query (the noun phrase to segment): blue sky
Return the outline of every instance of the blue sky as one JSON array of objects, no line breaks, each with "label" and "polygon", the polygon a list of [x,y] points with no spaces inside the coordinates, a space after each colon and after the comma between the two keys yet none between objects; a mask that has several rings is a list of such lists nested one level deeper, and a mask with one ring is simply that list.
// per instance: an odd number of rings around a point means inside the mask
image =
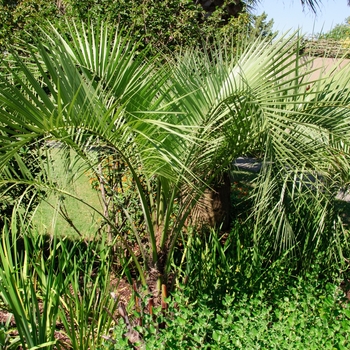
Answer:
[{"label": "blue sky", "polygon": [[312,11],[307,8],[303,9],[300,0],[260,0],[260,2],[256,7],[255,14],[260,14],[265,11],[267,14],[269,19],[274,19],[274,29],[279,31],[281,34],[288,31],[290,29],[294,30],[301,29],[302,33],[307,34],[326,32],[333,28],[337,24],[342,24],[346,18],[350,16],[350,6],[347,6],[347,0],[323,0],[318,9],[316,16]]}]

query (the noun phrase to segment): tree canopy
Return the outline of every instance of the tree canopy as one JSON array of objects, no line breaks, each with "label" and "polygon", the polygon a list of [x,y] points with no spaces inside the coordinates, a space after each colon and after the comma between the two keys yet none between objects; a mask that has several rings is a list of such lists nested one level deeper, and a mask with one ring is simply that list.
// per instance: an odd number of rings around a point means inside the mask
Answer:
[{"label": "tree canopy", "polygon": [[320,37],[325,39],[340,40],[340,41],[345,40],[350,40],[350,16],[345,19],[343,23],[335,25],[331,30],[327,32],[320,35]]},{"label": "tree canopy", "polygon": [[[0,3],[0,51],[6,50],[6,46],[23,42],[31,42],[33,37],[38,35],[37,24],[43,25],[48,20],[52,23],[63,25],[62,19],[77,19],[85,22],[91,19],[108,22],[113,27],[118,26],[125,27],[133,37],[141,39],[144,44],[150,44],[155,49],[167,49],[173,51],[180,47],[211,41],[218,36],[229,38],[233,41],[250,31],[256,34],[271,32],[272,22],[267,22],[266,15],[264,19],[255,17],[251,11],[260,0],[210,0],[206,1],[180,0],[166,0],[162,1],[150,0],[146,1],[136,0],[131,2],[126,0],[116,1],[100,0],[3,0]],[[306,6],[316,12],[321,0],[301,0],[301,5]]]},{"label": "tree canopy", "polygon": [[8,45],[31,42],[33,38],[40,34],[36,27],[39,23],[42,27],[45,22],[49,21],[57,26],[65,27],[65,21],[76,20],[86,22],[93,20],[107,22],[111,28],[124,27],[134,39],[139,39],[143,46],[148,45],[156,50],[163,49],[173,51],[181,47],[196,45],[201,42],[212,42],[215,37],[228,37],[234,42],[239,36],[256,32],[271,33],[272,21],[266,23],[266,15],[256,17],[249,11],[250,7],[247,2],[233,3],[226,6],[224,1],[195,2],[191,0],[172,0],[158,1],[152,0],[146,1],[136,0],[132,2],[127,1],[87,0],[48,0],[19,0],[17,1],[2,1],[0,6],[0,46],[3,52]]}]

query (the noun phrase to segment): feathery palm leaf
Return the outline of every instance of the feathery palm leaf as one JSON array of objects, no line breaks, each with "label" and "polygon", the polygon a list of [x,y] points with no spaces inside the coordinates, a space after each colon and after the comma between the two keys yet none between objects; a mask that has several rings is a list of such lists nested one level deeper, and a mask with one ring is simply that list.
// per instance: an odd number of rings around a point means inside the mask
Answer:
[{"label": "feathery palm leaf", "polygon": [[[309,81],[308,63],[299,59],[299,35],[281,39],[273,43],[258,39],[235,57],[226,56],[220,51],[205,54],[199,50],[185,52],[174,60],[160,64],[158,58],[146,60],[145,55],[137,50],[137,44],[121,36],[120,32],[110,33],[105,25],[95,26],[91,24],[87,27],[71,26],[68,40],[54,29],[47,37],[47,43],[41,43],[24,59],[14,55],[16,69],[7,64],[7,73],[0,76],[0,120],[2,131],[0,142],[0,168],[3,182],[8,182],[4,172],[23,145],[49,139],[57,140],[83,160],[85,165],[107,183],[99,167],[101,161],[111,155],[118,157],[127,165],[135,182],[147,230],[150,252],[141,247],[143,267],[138,266],[142,281],[146,281],[143,269],[155,268],[162,272],[164,267],[168,270],[176,240],[191,209],[203,192],[238,156],[258,150],[265,157],[263,171],[258,180],[256,199],[256,245],[265,237],[273,236],[277,247],[288,248],[302,234],[290,225],[288,203],[300,203],[304,189],[327,209],[329,196],[325,189],[338,187],[344,183],[344,176],[349,174],[349,93],[347,87],[350,75],[344,68],[338,76],[325,76],[321,79]],[[315,235],[322,236],[324,215],[320,215]],[[178,200],[185,186],[189,194],[183,202]],[[141,234],[132,226],[137,241],[141,244]],[[88,149],[92,146],[98,146],[100,151],[97,155]],[[15,138],[9,138],[10,129],[19,131]],[[132,221],[129,211],[125,209],[126,218]],[[123,238],[124,243],[133,255],[127,240]],[[113,218],[105,217],[112,227]],[[302,201],[303,208],[313,209]],[[310,173],[316,180],[310,184]],[[32,185],[43,186],[38,180]]]}]

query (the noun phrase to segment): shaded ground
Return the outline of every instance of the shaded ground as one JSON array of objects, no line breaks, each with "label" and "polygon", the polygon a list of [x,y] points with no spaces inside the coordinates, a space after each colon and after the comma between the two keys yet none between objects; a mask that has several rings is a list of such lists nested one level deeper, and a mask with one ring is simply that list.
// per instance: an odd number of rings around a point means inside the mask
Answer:
[{"label": "shaded ground", "polygon": [[10,313],[3,309],[3,306],[0,305],[0,326],[3,325],[5,325],[8,321],[10,317],[10,321],[9,326],[12,327],[15,325],[14,319],[11,313]]},{"label": "shaded ground", "polygon": [[[238,157],[233,164],[238,170],[247,172],[248,173],[257,174],[260,170],[262,166],[262,165],[261,161],[256,158],[242,157]],[[350,203],[350,191],[348,191],[340,190],[337,196],[336,197],[339,201],[343,201],[349,203]]]},{"label": "shaded ground", "polygon": [[[350,201],[349,199],[346,201],[342,200],[338,200],[336,203],[337,209],[339,210],[340,214],[341,217],[345,227],[348,229],[350,229]],[[349,193],[348,196],[349,197],[350,197]]]}]

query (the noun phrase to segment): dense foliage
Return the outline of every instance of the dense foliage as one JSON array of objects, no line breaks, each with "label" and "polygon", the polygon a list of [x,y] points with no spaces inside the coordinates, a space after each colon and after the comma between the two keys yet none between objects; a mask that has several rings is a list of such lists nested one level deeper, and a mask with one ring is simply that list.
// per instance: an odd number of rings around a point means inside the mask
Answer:
[{"label": "dense foliage", "polygon": [[2,0],[0,3],[0,50],[3,51],[8,49],[9,45],[15,44],[17,45],[23,41],[28,43],[33,41],[33,38],[38,34],[37,26],[50,18],[53,22],[59,15],[59,11],[57,7],[56,2],[52,0],[48,1],[44,0],[25,0],[21,1],[11,0]]},{"label": "dense foliage", "polygon": [[[292,346],[296,349],[346,349],[350,346],[349,327],[350,310],[341,290],[334,284],[311,280],[315,276],[310,275],[308,281],[290,279],[278,289],[268,290],[265,283],[264,288],[251,293],[245,293],[244,289],[238,290],[233,294],[225,294],[222,307],[216,311],[210,303],[214,301],[204,294],[193,301],[186,295],[189,289],[185,289],[185,295],[178,293],[174,295],[165,314],[160,309],[156,311],[153,318],[148,315],[143,316],[143,326],[136,326],[135,331],[142,333],[142,341],[138,344],[145,344],[147,349],[193,349],[197,348],[206,349],[284,349],[288,350]],[[115,328],[110,340],[105,342],[103,348],[108,349],[133,349],[136,344],[131,344],[123,335],[129,330],[121,318]],[[166,329],[158,329],[158,323],[166,322]],[[134,318],[142,316],[135,313]],[[278,273],[277,269],[273,272]]]},{"label": "dense foliage", "polygon": [[350,39],[350,17],[349,17],[345,19],[344,23],[335,25],[329,32],[324,33],[320,34],[320,38],[325,39],[329,39],[341,41],[349,41]]},{"label": "dense foliage", "polygon": [[[0,251],[1,309],[14,315],[16,334],[7,321],[0,331],[0,339],[6,346],[35,348],[59,346],[76,349],[115,345],[114,337],[124,335],[120,341],[126,346],[135,338],[157,348],[161,340],[173,347],[174,335],[184,348],[206,344],[247,348],[270,343],[283,346],[286,336],[295,346],[303,347],[321,327],[330,327],[312,342],[316,348],[321,340],[328,346],[346,347],[349,313],[338,286],[343,281],[347,292],[349,251],[348,234],[337,209],[335,197],[339,189],[349,185],[350,173],[350,72],[348,67],[329,73],[319,70],[320,78],[310,82],[309,63],[300,56],[301,38],[296,35],[271,41],[269,37],[241,42],[234,52],[220,40],[206,50],[199,48],[185,48],[174,54],[154,57],[127,30],[111,29],[110,23],[86,23],[70,20],[63,26],[42,27],[41,35],[25,51],[3,57],[0,78],[0,187],[4,196],[9,186],[29,185],[36,195],[45,189],[53,198],[69,197],[93,208],[103,223],[94,237],[83,236],[72,242],[57,232],[49,239],[36,231],[31,214],[14,205],[13,222],[3,224]],[[31,147],[47,152],[48,142],[56,146],[56,154],[64,160],[64,176],[72,178],[89,175],[93,185],[101,190],[104,206],[92,205],[56,181],[47,159],[37,158],[42,177],[28,177],[32,170],[23,152]],[[233,179],[232,200],[236,212],[230,229],[220,233],[220,219],[216,226],[199,219],[199,214],[219,213],[218,182]],[[232,165],[242,155],[256,156],[261,170],[244,181],[241,171]],[[166,298],[166,291],[175,290],[175,303]],[[74,217],[67,217],[68,224],[74,229]],[[8,137],[15,129],[16,137]],[[324,281],[320,289],[316,281]]]},{"label": "dense foliage", "polygon": [[346,18],[343,24],[338,24],[328,32],[326,33],[322,33],[318,36],[320,41],[324,40],[328,41],[328,45],[330,49],[334,44],[332,43],[336,42],[340,46],[341,50],[338,49],[338,52],[342,52],[344,54],[345,52],[346,57],[349,58],[350,40],[350,17]]},{"label": "dense foliage", "polygon": [[[330,255],[340,250],[338,244],[342,235],[342,227],[333,208],[334,195],[347,183],[349,170],[347,109],[350,93],[347,87],[348,72],[345,68],[335,76],[326,76],[309,90],[308,64],[298,61],[300,38],[281,39],[272,44],[269,39],[259,39],[238,50],[236,55],[221,49],[204,52],[200,50],[188,50],[165,64],[156,58],[146,60],[147,51],[141,52],[139,46],[119,32],[112,33],[107,23],[100,26],[71,26],[67,23],[68,36],[53,29],[31,54],[22,58],[15,55],[3,69],[7,72],[1,78],[1,121],[6,132],[6,125],[14,125],[22,137],[15,140],[2,136],[1,148],[12,153],[3,153],[0,164],[3,170],[9,168],[9,162],[23,147],[47,138],[58,141],[63,145],[62,151],[81,159],[85,170],[92,172],[109,190],[108,198],[115,200],[120,196],[118,183],[108,183],[112,178],[105,177],[100,165],[111,158],[124,164],[134,183],[135,197],[144,221],[140,231],[133,221],[132,207],[121,208],[131,228],[132,242],[136,242],[142,256],[136,256],[130,243],[130,236],[125,236],[116,223],[116,215],[99,211],[113,232],[110,238],[118,236],[131,258],[143,283],[147,283],[147,275],[155,269],[159,272],[158,283],[167,281],[176,244],[190,216],[192,208],[209,186],[213,185],[238,155],[255,153],[261,155],[263,164],[251,195],[254,200],[253,221],[255,260],[261,255],[276,256],[286,251],[303,259],[306,266],[317,250],[329,248]],[[62,193],[49,176],[32,184],[39,189],[50,188]],[[4,183],[22,181],[2,172]],[[18,79],[16,64],[23,75],[19,86],[11,82]],[[93,146],[103,151],[97,156],[88,149]],[[304,221],[296,213],[303,213]]]},{"label": "dense foliage", "polygon": [[0,47],[3,51],[10,45],[16,44],[22,47],[24,42],[32,42],[34,37],[40,34],[38,23],[42,26],[48,21],[65,28],[65,20],[69,21],[73,19],[87,22],[91,20],[107,22],[112,30],[117,27],[125,28],[128,33],[143,46],[150,46],[154,55],[160,50],[172,51],[206,42],[211,42],[220,38],[234,43],[248,35],[272,35],[272,21],[266,22],[266,15],[255,16],[250,13],[247,4],[243,3],[239,6],[239,11],[232,14],[228,13],[226,5],[210,8],[203,7],[200,2],[195,2],[191,0],[141,1],[108,1],[104,0],[92,1],[69,0],[59,1],[42,1],[23,0],[19,1],[3,1],[0,5]]},{"label": "dense foliage", "polygon": [[[119,1],[97,0],[1,0],[0,5],[0,50],[4,51],[8,45],[14,44],[22,46],[22,42],[32,42],[33,38],[41,34],[36,25],[43,26],[46,21],[64,26],[62,19],[68,20],[75,19],[83,21],[95,20],[100,21],[107,21],[113,27],[126,27],[135,39],[139,39],[145,44],[151,44],[156,53],[158,48],[172,50],[212,40],[225,37],[235,42],[248,33],[271,33],[271,21],[265,22],[265,15],[257,17],[252,15],[250,11],[259,2],[254,0],[242,1],[209,1],[175,0],[157,1],[153,0]],[[301,4],[310,8],[316,12],[321,1],[311,0],[301,0]],[[263,28],[260,27],[263,18]]]},{"label": "dense foliage", "polygon": [[[136,340],[148,349],[180,349],[184,348],[241,349],[271,348],[290,349],[291,345],[298,349],[348,349],[350,340],[349,335],[350,313],[348,301],[343,293],[349,290],[349,271],[340,272],[334,264],[328,266],[330,274],[326,278],[322,254],[316,258],[304,276],[297,276],[283,257],[271,265],[252,265],[250,246],[240,248],[240,258],[231,266],[234,245],[238,226],[226,238],[232,244],[221,245],[215,232],[202,246],[203,251],[197,252],[200,242],[188,247],[193,256],[188,269],[196,268],[191,277],[184,280],[188,284],[178,283],[177,290],[164,299],[167,308],[155,307],[150,310],[154,296],[135,283],[130,299],[125,299],[125,285],[116,277],[115,262],[111,259],[113,249],[103,241],[92,241],[88,244],[82,240],[72,242],[57,235],[51,242],[40,234],[28,229],[22,238],[13,227],[11,237],[5,227],[0,248],[0,293],[0,346],[6,349],[16,349],[21,345],[63,349],[123,349],[134,348]],[[119,308],[128,302],[126,318]],[[180,277],[185,271],[180,266],[177,271]],[[15,323],[10,321],[13,314]]]}]

